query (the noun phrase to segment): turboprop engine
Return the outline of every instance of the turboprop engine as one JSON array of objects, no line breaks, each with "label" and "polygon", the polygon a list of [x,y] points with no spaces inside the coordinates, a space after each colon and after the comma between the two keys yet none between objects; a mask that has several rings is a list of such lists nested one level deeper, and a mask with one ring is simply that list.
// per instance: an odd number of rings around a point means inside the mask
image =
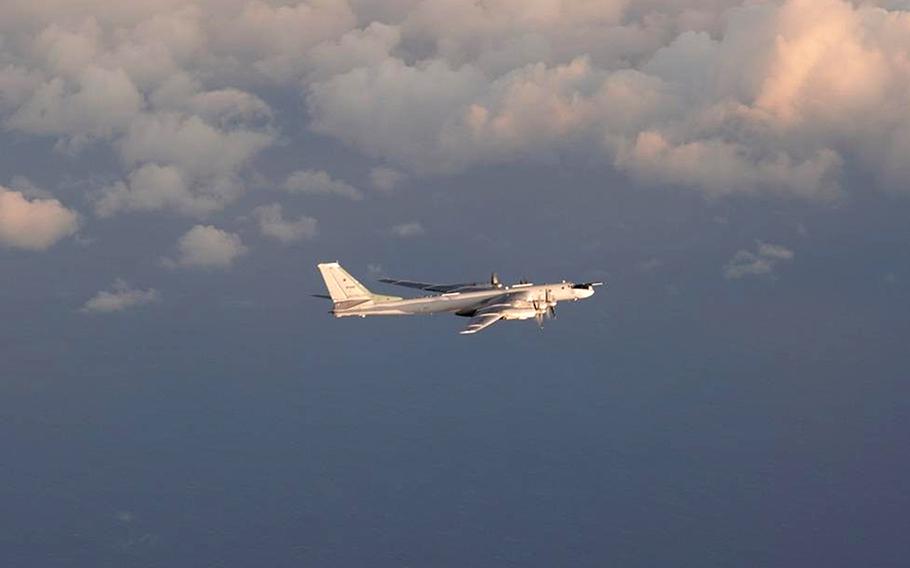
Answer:
[{"label": "turboprop engine", "polygon": [[538,314],[538,310],[533,307],[526,308],[509,308],[502,311],[502,319],[507,320],[525,320],[535,318]]},{"label": "turboprop engine", "polygon": [[555,310],[556,302],[549,289],[547,289],[544,298],[539,300],[535,300],[532,302],[535,312],[535,318],[537,321],[539,326],[542,326],[544,317],[555,318]]}]

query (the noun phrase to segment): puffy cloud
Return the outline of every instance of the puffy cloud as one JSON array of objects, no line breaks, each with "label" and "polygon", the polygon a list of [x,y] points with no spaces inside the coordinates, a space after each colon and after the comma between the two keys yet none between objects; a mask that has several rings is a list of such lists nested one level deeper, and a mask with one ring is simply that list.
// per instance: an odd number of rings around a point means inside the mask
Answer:
[{"label": "puffy cloud", "polygon": [[784,246],[758,242],[756,251],[739,250],[725,266],[723,271],[725,279],[739,279],[750,276],[773,275],[776,265],[782,261],[790,261],[795,257],[795,253]]},{"label": "puffy cloud", "polygon": [[[215,32],[226,17],[241,14],[241,2],[170,0],[154,3],[137,2],[128,8],[103,0],[74,3],[46,2],[32,8],[0,7],[0,30],[6,40],[0,54],[0,112],[7,127],[26,133],[58,137],[57,149],[78,153],[88,141],[110,141],[124,164],[123,180],[96,191],[96,211],[105,217],[123,211],[173,209],[184,214],[201,215],[224,207],[243,191],[242,176],[251,158],[276,140],[270,124],[272,109],[258,96],[225,83],[235,79],[213,79],[230,70],[234,55],[212,52]],[[215,8],[227,8],[227,16]]]},{"label": "puffy cloud", "polygon": [[[790,0],[780,3],[716,2],[576,3],[540,2],[534,4],[502,2],[466,7],[454,1],[419,2],[404,22],[401,46],[424,45],[424,57],[410,61],[397,55],[308,85],[308,101],[317,131],[332,134],[374,156],[388,159],[419,172],[446,172],[488,162],[579,157],[626,171],[643,182],[686,186],[717,194],[747,191],[768,191],[814,198],[837,197],[845,167],[872,171],[883,187],[902,189],[910,179],[910,168],[899,158],[910,145],[910,118],[900,102],[910,87],[910,13],[835,0]],[[637,43],[611,44],[612,39],[637,27],[644,34]]]},{"label": "puffy cloud", "polygon": [[8,64],[0,69],[0,112],[15,110],[30,97],[32,92],[42,83],[43,79],[40,72],[17,65]]},{"label": "puffy cloud", "polygon": [[275,80],[284,81],[298,77],[305,63],[302,55],[321,42],[337,38],[356,25],[356,16],[346,0],[311,0],[293,5],[281,5],[275,6],[263,1],[248,1],[237,16],[231,18],[215,31],[215,41],[232,51],[237,51],[253,59],[253,65],[258,71]]},{"label": "puffy cloud", "polygon": [[120,211],[153,211],[165,209],[173,209],[184,214],[200,216],[221,208],[226,200],[232,198],[239,188],[229,180],[222,180],[225,186],[214,185],[209,192],[195,192],[189,182],[188,177],[180,168],[173,166],[160,166],[153,163],[143,165],[131,173],[127,182],[118,182],[102,189],[96,197],[95,210],[100,217],[108,217]]},{"label": "puffy cloud", "polygon": [[373,22],[363,29],[352,29],[336,40],[326,41],[315,46],[307,55],[307,80],[323,79],[359,68],[373,66],[382,62],[401,41],[401,33],[398,27],[384,24],[380,22]]},{"label": "puffy cloud", "polygon": [[289,243],[315,237],[318,230],[318,224],[315,218],[303,216],[294,221],[284,219],[281,205],[276,203],[271,205],[259,206],[253,210],[253,215],[259,225],[260,232],[264,235],[285,243]]},{"label": "puffy cloud", "polygon": [[140,110],[143,104],[143,98],[127,74],[121,70],[110,70],[90,65],[80,72],[74,87],[61,77],[55,77],[40,85],[29,99],[8,119],[8,125],[21,131],[37,134],[57,134],[75,137],[89,137],[108,138],[125,128],[130,121]]},{"label": "puffy cloud", "polygon": [[207,123],[197,116],[185,116],[169,113],[145,115],[132,122],[124,138],[119,141],[118,148],[125,162],[131,165],[148,162],[176,165],[195,176],[217,176],[233,172],[243,165],[254,155],[272,142],[272,137],[267,133],[243,129],[222,130]]},{"label": "puffy cloud", "polygon": [[409,238],[423,235],[426,231],[420,222],[408,222],[405,223],[394,225],[391,229],[392,234],[401,238]]},{"label": "puffy cloud", "polygon": [[133,288],[125,281],[120,278],[113,282],[112,291],[100,291],[83,305],[80,311],[84,313],[109,313],[122,311],[130,308],[154,303],[160,301],[160,293],[154,289],[141,290]]},{"label": "puffy cloud", "polygon": [[127,132],[117,143],[120,154],[127,165],[134,167],[127,179],[102,188],[95,199],[95,211],[103,218],[124,211],[144,211],[173,210],[184,215],[201,216],[221,209],[240,195],[244,189],[238,173],[253,156],[272,142],[273,136],[266,132],[240,128],[223,129],[212,125],[195,115],[189,116],[173,113],[160,113],[141,116],[132,121]]},{"label": "puffy cloud", "polygon": [[22,192],[10,190],[0,186],[0,245],[30,250],[45,250],[60,240],[74,234],[79,227],[79,216],[73,211],[68,209],[55,199],[27,199]]},{"label": "puffy cloud", "polygon": [[703,189],[708,193],[718,195],[741,191],[765,190],[807,196],[833,196],[840,192],[836,180],[842,161],[833,150],[822,149],[817,154],[797,163],[786,152],[760,157],[751,156],[749,147],[715,138],[672,145],[659,132],[641,132],[632,147],[624,148],[617,154],[616,167],[629,171],[642,180],[670,185],[680,185]]},{"label": "puffy cloud", "polygon": [[312,127],[317,131],[330,134],[358,147],[370,155],[386,157],[420,171],[452,170],[463,166],[464,160],[461,155],[468,151],[462,140],[447,140],[447,126],[472,99],[483,91],[485,79],[478,70],[470,66],[454,69],[445,61],[435,60],[411,66],[399,59],[389,58],[376,66],[359,68],[311,85],[306,98],[314,118]]},{"label": "puffy cloud", "polygon": [[210,225],[196,225],[180,238],[177,243],[178,255],[177,260],[164,259],[165,265],[171,267],[177,266],[203,268],[229,268],[237,258],[249,251],[237,234],[227,232]]},{"label": "puffy cloud", "polygon": [[320,170],[299,170],[290,174],[283,185],[284,189],[291,193],[299,193],[315,195],[333,195],[347,198],[353,200],[359,200],[363,199],[363,193],[358,189],[345,182],[331,178],[327,172]]},{"label": "puffy cloud", "polygon": [[228,88],[206,91],[198,80],[184,73],[178,73],[170,77],[156,88],[149,97],[151,102],[157,109],[179,111],[225,127],[268,120],[272,115],[272,110],[262,99],[250,93],[234,88]]},{"label": "puffy cloud", "polygon": [[[381,3],[343,0],[171,0],[130,2],[49,0],[36,3],[8,3],[0,9],[0,114],[6,126],[26,133],[58,137],[59,147],[77,152],[86,141],[112,141],[124,164],[112,193],[134,192],[132,177],[149,164],[179,170],[189,198],[163,200],[161,207],[148,207],[146,195],[109,200],[105,214],[140,209],[173,209],[194,214],[223,207],[238,195],[253,158],[279,138],[271,125],[270,88],[292,85],[303,90],[310,129],[336,138],[399,170],[421,174],[451,173],[490,163],[576,161],[625,172],[640,183],[684,186],[709,193],[764,192],[827,199],[841,195],[847,173],[869,175],[872,187],[905,191],[910,185],[910,118],[905,102],[910,83],[910,8],[898,1],[788,0],[755,3],[750,0],[504,0],[403,0]],[[388,177],[373,186],[393,185]]]}]

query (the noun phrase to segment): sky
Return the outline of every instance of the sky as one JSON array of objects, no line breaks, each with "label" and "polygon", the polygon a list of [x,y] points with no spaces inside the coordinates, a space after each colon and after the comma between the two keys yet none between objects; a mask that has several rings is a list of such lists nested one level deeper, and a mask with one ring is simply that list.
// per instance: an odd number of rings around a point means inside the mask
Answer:
[{"label": "sky", "polygon": [[[5,565],[54,567],[209,566],[906,566],[910,499],[908,307],[910,303],[910,4],[901,0],[641,0],[274,0],[48,0],[0,3],[0,449],[0,553]],[[332,319],[315,263],[335,260],[378,293],[403,293],[376,280],[381,276],[453,283],[499,275],[507,281],[604,280],[594,298],[559,308],[541,331],[533,323],[503,322],[475,336],[458,336],[465,320],[449,317]]]}]

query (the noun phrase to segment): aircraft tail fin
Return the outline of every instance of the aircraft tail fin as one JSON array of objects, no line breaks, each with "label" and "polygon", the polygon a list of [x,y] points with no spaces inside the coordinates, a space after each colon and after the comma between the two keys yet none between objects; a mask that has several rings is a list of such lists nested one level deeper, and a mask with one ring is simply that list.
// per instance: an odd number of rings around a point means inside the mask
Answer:
[{"label": "aircraft tail fin", "polygon": [[377,301],[375,302],[398,300],[398,297],[384,296],[371,293],[365,286],[352,276],[337,262],[321,263],[317,265],[325,283],[327,289],[336,309],[347,309],[369,301]]}]

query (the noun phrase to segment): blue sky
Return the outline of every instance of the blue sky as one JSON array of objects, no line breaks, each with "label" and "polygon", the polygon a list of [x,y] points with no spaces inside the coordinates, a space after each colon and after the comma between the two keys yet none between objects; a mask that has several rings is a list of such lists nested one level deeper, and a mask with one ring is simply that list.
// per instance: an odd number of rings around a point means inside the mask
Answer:
[{"label": "blue sky", "polygon": [[[138,2],[125,6],[97,1],[0,8],[0,428],[1,553],[11,566],[555,566],[904,565],[907,554],[907,312],[910,271],[906,159],[909,16],[901,2],[534,2]],[[458,335],[464,320],[448,317],[333,320],[314,264],[337,259],[375,291],[396,293],[375,280],[385,276],[447,282],[487,278],[493,270],[507,280],[606,280],[592,300],[563,307],[544,328],[506,321],[472,338]]]}]

